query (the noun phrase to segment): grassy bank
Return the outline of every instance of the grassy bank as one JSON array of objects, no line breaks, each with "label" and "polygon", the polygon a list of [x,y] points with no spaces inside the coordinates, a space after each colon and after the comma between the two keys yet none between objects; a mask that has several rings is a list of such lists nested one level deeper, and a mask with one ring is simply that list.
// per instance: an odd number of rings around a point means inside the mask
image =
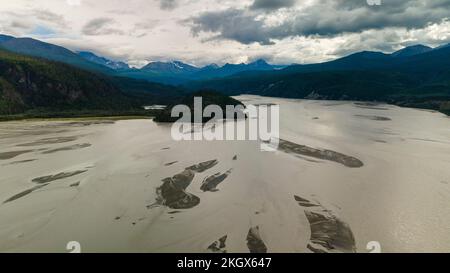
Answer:
[{"label": "grassy bank", "polygon": [[0,122],[5,121],[25,120],[30,119],[38,119],[42,120],[55,119],[93,119],[91,118],[100,119],[113,119],[117,120],[132,119],[145,119],[154,117],[157,111],[151,110],[138,110],[136,111],[72,111],[50,112],[44,112],[32,111],[20,114],[10,115],[0,115]]}]

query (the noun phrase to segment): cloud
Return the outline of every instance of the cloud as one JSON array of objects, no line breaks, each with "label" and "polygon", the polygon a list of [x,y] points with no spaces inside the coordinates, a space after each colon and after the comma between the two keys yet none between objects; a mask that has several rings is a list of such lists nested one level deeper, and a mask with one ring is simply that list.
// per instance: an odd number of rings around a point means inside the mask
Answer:
[{"label": "cloud", "polygon": [[27,21],[23,20],[5,20],[4,18],[0,18],[0,33],[4,34],[6,33],[12,35],[22,35],[23,33],[27,33],[31,31],[34,27],[35,26],[31,23]]},{"label": "cloud", "polygon": [[179,3],[178,0],[158,0],[160,4],[160,8],[163,10],[172,10],[178,7]]},{"label": "cloud", "polygon": [[111,34],[120,35],[124,35],[123,31],[114,27],[115,23],[117,22],[113,19],[109,18],[97,18],[90,21],[83,27],[82,32],[83,34],[92,36],[105,35],[113,35]]},{"label": "cloud", "polygon": [[136,11],[123,9],[110,9],[112,10],[108,10],[107,12],[115,15],[136,15]]},{"label": "cloud", "polygon": [[262,44],[272,44],[270,35],[264,27],[264,22],[257,19],[253,14],[240,9],[231,9],[233,8],[222,11],[214,12],[206,12],[197,17],[193,17],[183,22],[190,25],[192,33],[197,36],[202,32],[216,33],[214,34],[218,34],[210,38],[210,40],[219,39],[234,40],[244,44],[249,44],[254,42],[258,42]]},{"label": "cloud", "polygon": [[388,28],[420,29],[434,23],[439,23],[449,18],[450,0],[399,0],[383,1],[381,6],[370,6],[363,0],[314,0],[309,6],[292,8],[285,12],[279,14],[280,22],[274,25],[265,24],[270,15],[265,16],[253,10],[257,7],[265,7],[274,10],[288,4],[289,1],[279,1],[257,0],[247,9],[237,9],[231,8],[220,11],[210,11],[202,13],[185,21],[189,23],[194,36],[203,32],[213,34],[212,39],[234,40],[244,44],[258,43],[263,44],[272,44],[274,40],[278,40],[290,37],[303,36],[307,37],[312,36],[332,37],[348,33],[360,33],[364,31]]},{"label": "cloud", "polygon": [[66,3],[71,6],[80,6],[82,2],[81,0],[66,0]]},{"label": "cloud", "polygon": [[[0,31],[6,33],[19,36],[26,35],[34,35],[36,28],[50,30],[53,34],[63,32],[71,28],[64,17],[54,12],[44,9],[29,9],[27,10],[17,10],[0,12]],[[41,34],[41,31],[37,32]]]},{"label": "cloud", "polygon": [[136,23],[135,22],[133,29],[129,32],[134,36],[140,38],[145,36],[150,33],[153,29],[157,27],[160,22],[160,21],[155,19],[151,19],[149,20],[144,21]]},{"label": "cloud", "polygon": [[28,22],[24,21],[16,20],[14,20],[10,22],[10,27],[14,29],[25,30],[29,30],[33,28],[33,25]]},{"label": "cloud", "polygon": [[158,25],[160,21],[158,20],[151,19],[149,20],[148,20],[136,23],[134,26],[135,26],[135,30],[150,30],[154,28]]},{"label": "cloud", "polygon": [[285,21],[281,28],[287,29],[287,35],[334,35],[347,32],[352,33],[360,32],[370,29],[380,29],[390,27],[401,27],[409,29],[424,27],[431,23],[437,23],[450,16],[447,9],[441,5],[445,2],[450,4],[450,0],[397,0],[383,1],[381,6],[368,6],[365,1],[349,0],[319,1],[316,4],[305,9],[299,13]]},{"label": "cloud", "polygon": [[69,25],[68,24],[63,16],[55,13],[48,10],[41,9],[37,9],[32,11],[32,16],[37,19],[44,22],[53,24],[54,25],[65,28]]},{"label": "cloud", "polygon": [[250,5],[250,9],[252,9],[259,10],[257,9],[266,10],[277,10],[281,8],[285,8],[292,7],[296,4],[297,0],[255,0],[251,6]]},{"label": "cloud", "polygon": [[84,49],[117,59],[127,60],[136,65],[143,64],[150,60],[164,60],[179,59],[186,62],[202,65],[214,62],[220,64],[245,62],[263,58],[273,63],[315,63],[333,59],[359,51],[368,50],[391,52],[406,46],[420,43],[432,46],[437,46],[450,42],[450,20],[444,20],[450,16],[450,0],[382,0],[382,6],[368,6],[366,0],[225,0],[133,0],[129,1],[107,0],[86,1],[68,0],[35,1],[27,0],[6,1],[0,8],[0,33],[16,36],[28,36],[66,46],[73,50]]}]

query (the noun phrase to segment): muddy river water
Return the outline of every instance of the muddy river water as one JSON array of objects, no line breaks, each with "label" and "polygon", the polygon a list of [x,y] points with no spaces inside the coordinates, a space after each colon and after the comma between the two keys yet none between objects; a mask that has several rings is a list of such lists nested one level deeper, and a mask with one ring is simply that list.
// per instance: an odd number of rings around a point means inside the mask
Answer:
[{"label": "muddy river water", "polygon": [[171,138],[171,125],[159,125],[150,120],[94,120],[13,121],[0,123],[0,252],[67,252],[66,246],[69,241],[78,241],[84,252],[367,252],[366,245],[374,240],[379,243],[383,252],[450,252],[450,118],[435,112],[366,103],[294,100],[249,96],[239,96],[247,104],[275,104],[280,106],[280,143],[276,151],[261,151],[259,141],[176,141]]}]

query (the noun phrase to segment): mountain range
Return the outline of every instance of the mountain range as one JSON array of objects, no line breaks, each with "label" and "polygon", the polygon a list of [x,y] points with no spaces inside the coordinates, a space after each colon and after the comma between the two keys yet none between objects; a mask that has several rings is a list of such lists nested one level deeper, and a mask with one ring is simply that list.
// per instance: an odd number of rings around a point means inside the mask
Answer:
[{"label": "mountain range", "polygon": [[163,98],[167,100],[182,93],[206,89],[220,92],[230,95],[235,95],[243,92],[260,95],[296,98],[369,100],[385,101],[401,105],[435,109],[445,112],[450,111],[450,45],[445,45],[435,48],[422,45],[409,46],[391,54],[369,51],[358,52],[332,61],[314,64],[291,65],[287,67],[272,65],[263,60],[258,60],[248,64],[227,64],[220,66],[213,64],[202,67],[187,64],[180,61],[164,62],[152,62],[141,68],[132,68],[123,62],[111,60],[91,52],[73,52],[65,48],[29,38],[18,38],[0,34],[0,48],[14,53],[63,63],[100,75],[123,92],[154,101]]},{"label": "mountain range", "polygon": [[428,52],[433,50],[433,48],[418,44],[420,45],[415,45],[407,47],[404,48],[393,53],[392,52],[392,56],[397,57],[407,57],[416,55]]},{"label": "mountain range", "polygon": [[247,64],[227,64],[221,67],[215,64],[211,64],[203,67],[198,67],[184,63],[180,61],[164,62],[151,62],[140,69],[132,68],[124,62],[111,60],[89,51],[73,52],[63,47],[47,43],[31,38],[17,38],[5,35],[0,35],[0,48],[16,53],[62,62],[76,67],[94,72],[115,76],[120,76],[157,82],[167,84],[177,85],[188,82],[193,79],[197,80],[229,76],[239,72],[250,71],[264,71],[280,69],[285,66],[275,66],[269,65],[265,60],[260,60]]},{"label": "mountain range", "polygon": [[103,57],[98,56],[95,54],[91,52],[83,51],[81,51],[77,54],[81,57],[89,61],[106,67],[115,70],[128,70],[131,68],[130,67],[127,63],[119,61],[113,61]]},{"label": "mountain range", "polygon": [[42,59],[21,55],[0,49],[0,114],[15,114],[24,112],[29,110],[48,109],[52,111],[77,110],[87,109],[96,110],[109,110],[132,109],[132,101],[119,89],[115,86],[105,77],[83,70],[61,63],[49,61]]},{"label": "mountain range", "polygon": [[62,62],[76,67],[95,72],[107,74],[113,73],[113,70],[108,68],[105,66],[87,60],[81,57],[77,54],[63,47],[43,42],[35,39],[27,38],[17,38],[10,36],[0,35],[0,48],[2,48],[15,53],[22,54],[54,61]]},{"label": "mountain range", "polygon": [[294,65],[278,71],[256,72],[245,72],[226,77],[208,80],[190,82],[184,87],[194,90],[207,88],[216,90],[229,95],[238,95],[244,90],[248,93],[260,95],[295,98],[310,98],[314,99],[383,101],[404,106],[434,109],[450,113],[450,46],[442,46],[434,49],[430,49],[423,46],[412,46],[390,54],[378,52],[359,52],[333,61],[316,64],[302,65]]},{"label": "mountain range", "polygon": [[219,66],[216,64],[212,64],[202,67],[198,67],[184,63],[180,61],[164,62],[152,62],[148,64],[140,69],[132,69],[120,72],[121,76],[129,77],[163,83],[167,84],[178,85],[184,84],[192,80],[203,80],[223,77],[230,76],[237,73],[249,71],[274,71],[286,66],[272,65],[263,60],[258,60],[247,64],[226,64],[223,66]]},{"label": "mountain range", "polygon": [[[67,63],[41,57],[35,57],[28,55],[15,53],[0,46],[0,116],[23,114],[28,117],[77,116],[83,113],[98,115],[143,114],[143,105],[158,104],[166,104],[171,102],[175,99],[183,96],[183,91],[177,87],[163,85],[146,81],[126,78],[100,73],[100,70],[91,71],[77,67],[84,62],[76,62],[76,67],[72,62],[76,58],[70,58]],[[56,47],[56,52],[67,54],[66,50]],[[13,40],[0,35],[0,41]],[[97,66],[86,61],[89,68]]]}]

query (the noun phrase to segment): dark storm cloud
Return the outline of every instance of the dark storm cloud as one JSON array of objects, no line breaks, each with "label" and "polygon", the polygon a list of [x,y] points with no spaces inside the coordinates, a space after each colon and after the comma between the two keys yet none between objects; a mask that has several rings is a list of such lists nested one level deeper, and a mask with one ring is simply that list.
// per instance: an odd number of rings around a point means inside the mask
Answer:
[{"label": "dark storm cloud", "polygon": [[275,39],[297,36],[336,36],[346,33],[359,33],[366,30],[392,28],[420,29],[432,23],[439,23],[449,18],[450,0],[398,0],[382,1],[382,6],[370,6],[363,0],[317,0],[314,4],[300,10],[296,13],[292,13],[283,20],[281,24],[274,26],[267,26],[260,18],[260,14],[251,8],[247,10],[230,9],[223,11],[206,12],[190,19],[191,29],[195,35],[203,32],[216,34],[215,39],[234,40],[244,44],[249,44],[255,42],[262,44],[269,44]]},{"label": "dark storm cloud", "polygon": [[193,18],[186,21],[187,23],[191,23],[191,29],[195,36],[202,32],[220,33],[213,39],[225,39],[238,41],[244,44],[248,44],[256,41],[262,44],[270,44],[271,42],[268,34],[263,26],[263,22],[257,20],[253,14],[247,14],[244,10],[234,9],[228,9],[228,10],[216,12],[207,12],[198,17]]},{"label": "dark storm cloud", "polygon": [[108,35],[112,34],[123,35],[124,33],[123,31],[114,27],[116,21],[110,18],[97,18],[90,21],[84,26],[82,30],[83,34],[88,35],[94,36],[99,35]]},{"label": "dark storm cloud", "polygon": [[254,9],[271,10],[277,10],[281,8],[293,7],[297,0],[255,0],[253,4],[251,5],[250,9]]}]

